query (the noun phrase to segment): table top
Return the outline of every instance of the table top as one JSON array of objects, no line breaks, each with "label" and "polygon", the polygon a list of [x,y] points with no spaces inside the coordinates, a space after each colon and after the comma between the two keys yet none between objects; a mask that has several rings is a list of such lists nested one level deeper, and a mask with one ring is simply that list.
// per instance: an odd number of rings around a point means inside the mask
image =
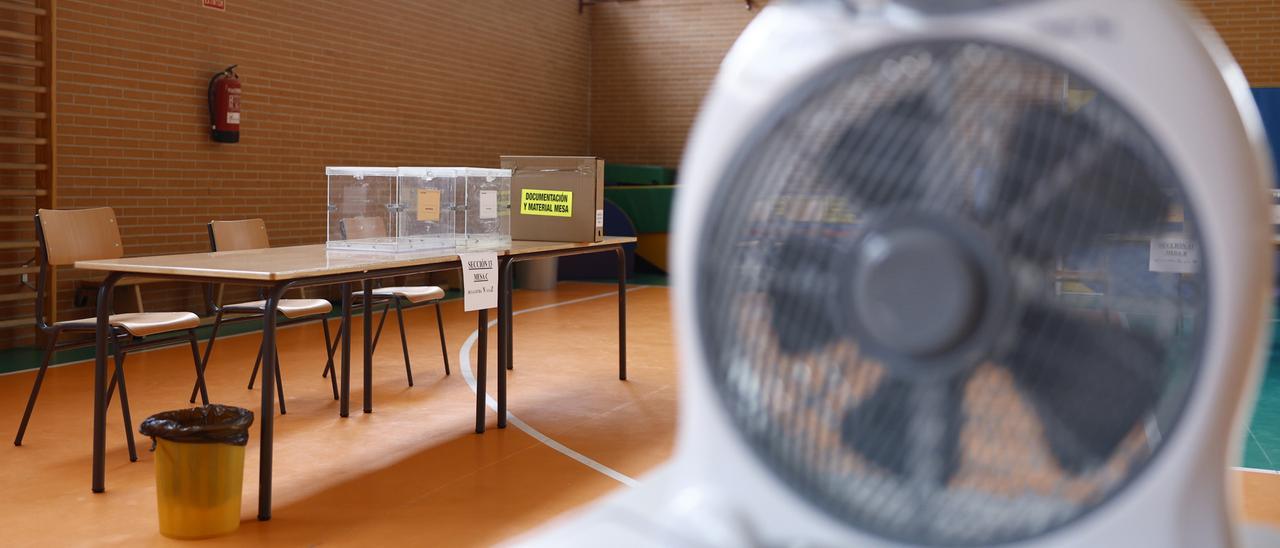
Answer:
[{"label": "table top", "polygon": [[[168,277],[191,277],[249,281],[286,281],[321,276],[454,262],[458,260],[457,251],[450,249],[404,253],[387,253],[329,250],[322,244],[232,251],[152,256],[102,260],[77,261],[74,266],[79,269],[152,275]],[[635,242],[637,238],[609,236],[602,241],[578,243],[515,240],[509,249],[498,250],[499,256],[594,248]]]}]

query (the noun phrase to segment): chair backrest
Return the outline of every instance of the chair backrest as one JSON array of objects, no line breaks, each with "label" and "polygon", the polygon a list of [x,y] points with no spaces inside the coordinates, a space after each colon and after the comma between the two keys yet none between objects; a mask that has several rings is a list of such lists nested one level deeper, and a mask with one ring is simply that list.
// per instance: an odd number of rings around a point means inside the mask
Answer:
[{"label": "chair backrest", "polygon": [[356,217],[344,218],[340,220],[340,228],[345,239],[352,240],[359,239],[388,237],[386,223],[382,217],[372,216]]},{"label": "chair backrest", "polygon": [[208,226],[211,247],[215,251],[227,251],[268,248],[270,245],[265,224],[262,219],[248,219],[233,221],[211,221]]},{"label": "chair backrest", "polygon": [[71,265],[80,260],[116,259],[124,256],[120,233],[113,210],[107,207],[90,209],[70,210],[40,209],[38,213],[41,246],[47,263],[53,266]]}]

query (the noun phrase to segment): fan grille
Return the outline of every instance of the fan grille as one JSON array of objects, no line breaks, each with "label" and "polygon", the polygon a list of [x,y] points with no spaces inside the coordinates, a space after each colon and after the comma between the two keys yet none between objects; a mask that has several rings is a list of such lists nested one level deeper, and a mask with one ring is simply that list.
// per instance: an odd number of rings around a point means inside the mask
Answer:
[{"label": "fan grille", "polygon": [[[1174,231],[1197,247],[1199,236],[1176,174],[1150,136],[1117,102],[1080,77],[1037,57],[1001,45],[952,41],[898,45],[849,58],[792,93],[753,131],[715,188],[699,243],[697,274],[698,324],[710,373],[729,415],[760,459],[798,494],[850,526],[899,542],[972,547],[1024,540],[1061,527],[1105,503],[1152,459],[1181,412],[1198,369],[1207,311],[1207,268],[1184,274],[1148,271],[1149,240]],[[884,221],[907,217],[937,220],[992,251],[981,266],[1004,276],[985,291],[993,296],[962,348],[941,357],[902,356],[870,341],[850,311],[858,306],[851,271],[864,240]],[[931,304],[903,302],[904,309]]]},{"label": "fan grille", "polygon": [[1031,3],[1040,0],[894,0],[895,3],[929,14],[948,14],[963,13],[990,8]]}]

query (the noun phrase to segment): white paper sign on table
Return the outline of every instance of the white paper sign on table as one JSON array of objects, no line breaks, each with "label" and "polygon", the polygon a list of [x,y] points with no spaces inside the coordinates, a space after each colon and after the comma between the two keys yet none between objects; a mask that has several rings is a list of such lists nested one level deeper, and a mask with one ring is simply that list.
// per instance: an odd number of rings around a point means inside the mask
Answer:
[{"label": "white paper sign on table", "polygon": [[464,297],[464,310],[469,312],[497,307],[497,283],[498,279],[497,260],[497,253],[493,251],[485,252],[460,253],[459,257],[462,264],[462,277]]},{"label": "white paper sign on table", "polygon": [[1188,274],[1197,272],[1199,268],[1200,254],[1196,243],[1185,237],[1174,235],[1170,235],[1152,239],[1150,243],[1149,270],[1153,272],[1178,273]]}]

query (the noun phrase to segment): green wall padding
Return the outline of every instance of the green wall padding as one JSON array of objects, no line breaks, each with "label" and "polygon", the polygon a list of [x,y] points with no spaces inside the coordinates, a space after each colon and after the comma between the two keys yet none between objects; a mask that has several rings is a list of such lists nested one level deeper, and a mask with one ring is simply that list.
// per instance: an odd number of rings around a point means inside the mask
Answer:
[{"label": "green wall padding", "polygon": [[652,185],[648,186],[605,187],[605,198],[615,203],[632,220],[638,233],[664,233],[669,231],[671,213],[676,185]]},{"label": "green wall padding", "polygon": [[637,165],[608,163],[606,160],[604,177],[606,185],[616,184],[629,185],[669,185],[675,183],[675,170],[661,166],[649,165]]}]

